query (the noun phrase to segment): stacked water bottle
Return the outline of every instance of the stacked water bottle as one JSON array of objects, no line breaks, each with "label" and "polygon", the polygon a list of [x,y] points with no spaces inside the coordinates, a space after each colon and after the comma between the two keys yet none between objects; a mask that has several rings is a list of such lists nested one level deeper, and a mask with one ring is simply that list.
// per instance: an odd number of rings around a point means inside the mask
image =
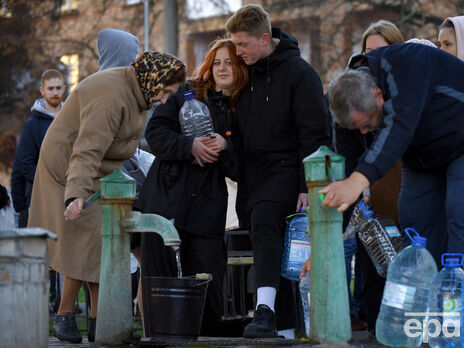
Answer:
[{"label": "stacked water bottle", "polygon": [[384,291],[380,310],[376,325],[376,336],[379,342],[388,346],[415,347],[420,346],[423,342],[428,343],[432,347],[464,347],[464,341],[461,341],[462,283],[464,279],[464,271],[462,267],[464,259],[464,254],[442,254],[443,269],[437,274],[437,267],[433,258],[426,248],[426,238],[421,237],[413,228],[406,228],[405,232],[411,240],[411,245],[400,251],[393,259],[388,267],[387,280]]},{"label": "stacked water bottle", "polygon": [[[308,215],[305,213],[298,213],[287,217],[287,226],[285,234],[284,249],[281,267],[281,275],[286,278],[291,280],[298,281],[301,270],[306,260],[310,258],[311,252],[311,245],[309,228],[308,223]],[[309,338],[309,328],[310,324],[309,320],[310,310],[309,312],[310,302],[310,284],[309,271],[301,280],[299,284],[301,298],[303,307],[306,334]]]}]

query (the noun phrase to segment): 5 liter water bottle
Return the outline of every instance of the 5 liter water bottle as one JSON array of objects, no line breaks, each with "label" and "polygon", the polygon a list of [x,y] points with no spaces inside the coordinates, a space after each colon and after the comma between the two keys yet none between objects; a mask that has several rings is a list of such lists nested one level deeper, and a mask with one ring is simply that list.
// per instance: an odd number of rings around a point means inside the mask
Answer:
[{"label": "5 liter water bottle", "polygon": [[380,343],[390,346],[414,347],[422,345],[422,332],[419,327],[426,317],[430,285],[437,272],[437,266],[431,254],[425,249],[426,243],[426,238],[422,238],[413,228],[406,228],[405,232],[413,243],[401,251],[396,255],[388,267],[387,279],[384,290],[380,310],[376,324],[376,337]]},{"label": "5 liter water bottle", "polygon": [[299,285],[300,294],[302,302],[304,318],[305,326],[305,332],[307,337],[309,337],[310,333],[310,274],[311,273],[307,272],[300,282]]},{"label": "5 liter water bottle", "polygon": [[362,199],[359,205],[365,219],[358,228],[358,235],[374,265],[376,268],[378,274],[383,277],[386,277],[387,269],[389,264],[395,256],[403,247],[402,237],[394,221],[387,217],[375,214],[370,205],[366,205]]},{"label": "5 liter water bottle", "polygon": [[464,254],[458,254],[446,253],[442,255],[442,263],[444,267],[435,277],[432,282],[430,289],[429,300],[429,309],[427,330],[425,330],[424,334],[427,339],[430,347],[462,347],[460,333],[461,328],[462,292],[462,283],[464,280],[464,270],[461,268],[464,260]]},{"label": "5 liter water bottle", "polygon": [[204,103],[194,98],[194,90],[184,92],[184,98],[185,102],[181,108],[178,116],[181,127],[182,134],[195,137],[203,137],[208,135],[214,133],[214,129],[209,109]]},{"label": "5 liter water bottle", "polygon": [[293,215],[288,216],[287,219],[291,218],[286,227],[284,245],[284,249],[281,266],[281,274],[282,276],[291,280],[299,280],[299,276],[304,263],[310,256],[311,252],[311,245],[309,240],[306,236],[306,231],[308,223],[308,217],[306,213],[298,213]]}]

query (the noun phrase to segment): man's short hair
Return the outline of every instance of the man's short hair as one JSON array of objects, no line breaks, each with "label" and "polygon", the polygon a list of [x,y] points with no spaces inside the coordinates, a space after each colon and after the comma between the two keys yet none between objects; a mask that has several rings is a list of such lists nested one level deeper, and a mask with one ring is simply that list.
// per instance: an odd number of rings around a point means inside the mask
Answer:
[{"label": "man's short hair", "polygon": [[41,84],[44,85],[44,82],[49,80],[53,78],[59,78],[64,81],[64,78],[62,74],[59,70],[55,69],[49,69],[45,71],[44,71],[41,76]]},{"label": "man's short hair", "polygon": [[266,33],[271,35],[271,27],[269,14],[267,13],[261,5],[254,4],[250,4],[242,7],[233,14],[227,21],[225,27],[228,32],[233,34],[239,32],[247,32],[254,36],[258,37]]},{"label": "man's short hair", "polygon": [[363,113],[367,113],[377,106],[374,90],[378,86],[375,78],[368,67],[361,67],[356,69],[349,69],[332,79],[329,85],[328,92],[329,105],[332,114],[336,122],[342,127],[349,128],[352,124],[351,110],[354,109],[359,112]]}]

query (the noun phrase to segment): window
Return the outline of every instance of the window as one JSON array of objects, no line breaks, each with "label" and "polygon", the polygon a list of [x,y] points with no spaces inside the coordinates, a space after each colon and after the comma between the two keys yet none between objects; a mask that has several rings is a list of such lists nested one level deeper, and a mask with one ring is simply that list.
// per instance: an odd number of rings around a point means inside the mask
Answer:
[{"label": "window", "polygon": [[126,5],[131,5],[141,3],[144,1],[142,0],[127,0],[125,1]]},{"label": "window", "polygon": [[66,67],[66,73],[65,80],[66,78],[66,83],[69,87],[69,89],[70,93],[77,84],[78,84],[79,80],[79,58],[78,54],[74,54],[70,55],[65,55],[60,58],[60,62],[64,64]]},{"label": "window", "polygon": [[60,12],[62,13],[70,11],[78,9],[77,8],[77,4],[78,0],[62,0],[61,3]]},{"label": "window", "polygon": [[3,0],[1,1],[0,16],[6,18],[10,18],[11,16],[11,12],[8,11],[7,4],[7,0]]},{"label": "window", "polygon": [[234,12],[240,8],[243,0],[187,0],[187,7],[186,14],[188,19],[197,19],[223,15],[230,14]]}]

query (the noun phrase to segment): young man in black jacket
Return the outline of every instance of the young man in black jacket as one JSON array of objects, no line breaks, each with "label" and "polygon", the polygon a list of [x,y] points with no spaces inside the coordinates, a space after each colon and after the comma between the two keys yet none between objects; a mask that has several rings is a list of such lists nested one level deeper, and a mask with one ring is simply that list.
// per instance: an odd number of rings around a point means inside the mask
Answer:
[{"label": "young man in black jacket", "polygon": [[398,204],[399,220],[402,228],[414,227],[420,235],[427,238],[427,248],[435,258],[437,265],[441,265],[441,254],[445,252],[463,253],[464,249],[464,172],[464,76],[464,63],[451,55],[426,45],[409,43],[394,45],[377,49],[364,56],[354,56],[349,65],[350,69],[332,81],[329,87],[329,97],[330,107],[336,121],[342,127],[356,129],[365,134],[371,130],[378,129],[373,142],[360,159],[353,173],[345,180],[333,183],[322,190],[326,195],[324,205],[343,211],[355,201],[363,190],[385,175],[398,160],[402,159],[402,182]]},{"label": "young man in black jacket", "polygon": [[[253,321],[245,328],[244,337],[272,337],[277,335],[274,304],[277,310],[277,325],[280,331],[295,328],[295,310],[290,281],[280,277],[280,272],[286,216],[308,206],[308,196],[304,178],[303,158],[315,151],[321,145],[328,144],[327,114],[321,81],[317,73],[300,55],[296,39],[277,28],[271,29],[269,16],[260,5],[251,4],[241,8],[226,22],[226,28],[236,46],[237,55],[242,57],[249,69],[249,85],[241,93],[236,109],[242,142],[241,157],[244,168],[238,192],[248,190],[247,211],[250,217],[250,228],[253,245],[257,292],[257,307]],[[292,331],[282,332],[287,337],[292,337]],[[285,315],[279,315],[279,308],[285,309]]]},{"label": "young man in black jacket", "polygon": [[66,89],[63,76],[60,71],[53,69],[49,69],[42,74],[40,91],[43,98],[37,99],[31,109],[31,116],[23,126],[19,142],[16,150],[11,180],[12,184],[11,190],[14,208],[19,214],[19,227],[27,227],[28,213],[32,191],[32,187],[41,146],[45,135],[50,125],[61,108],[63,95]]}]

